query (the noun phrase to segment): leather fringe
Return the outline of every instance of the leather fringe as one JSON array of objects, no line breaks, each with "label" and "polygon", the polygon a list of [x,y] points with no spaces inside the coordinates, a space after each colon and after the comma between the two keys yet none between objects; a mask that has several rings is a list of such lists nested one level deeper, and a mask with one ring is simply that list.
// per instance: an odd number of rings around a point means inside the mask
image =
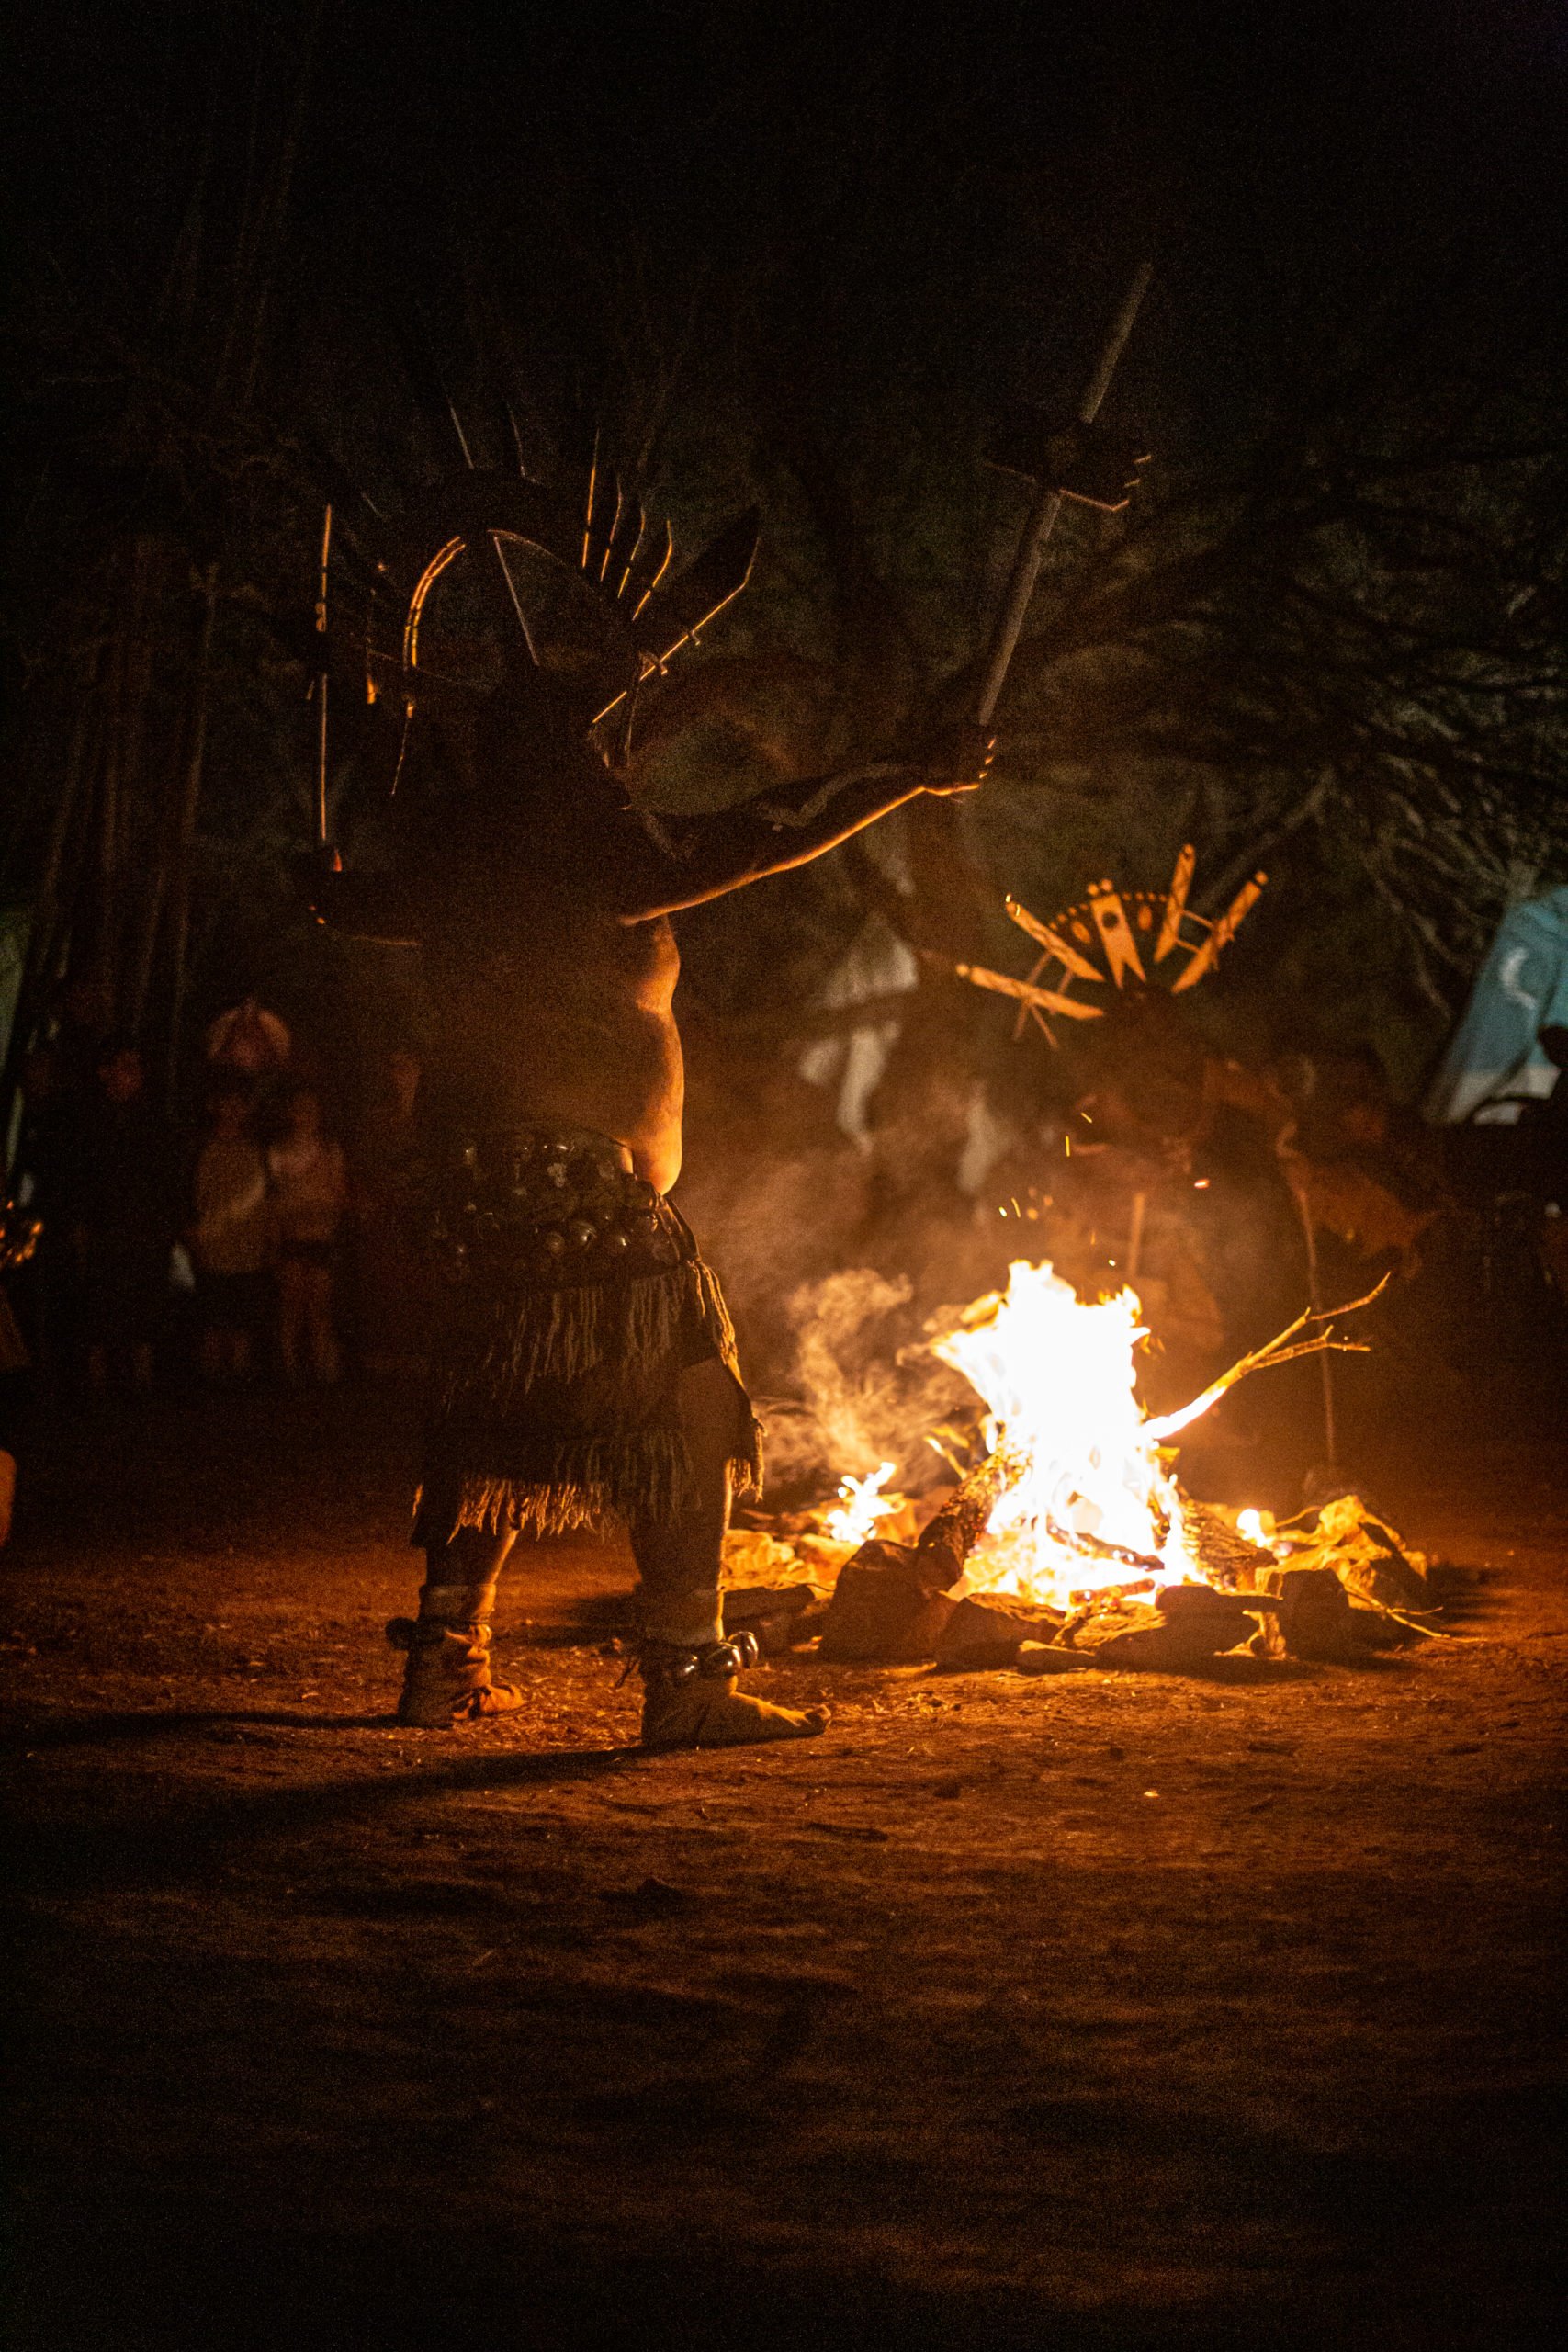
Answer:
[{"label": "leather fringe", "polygon": [[[740,1383],[733,1327],[717,1279],[694,1255],[664,1273],[621,1284],[584,1284],[497,1295],[487,1302],[480,1329],[468,1329],[435,1379],[432,1460],[416,1502],[412,1539],[416,1544],[444,1544],[458,1527],[555,1536],[593,1523],[608,1514],[670,1520],[686,1501],[691,1469],[680,1429],[669,1424],[551,1432],[540,1385],[568,1385],[606,1365],[634,1391],[637,1379],[662,1367],[677,1378],[682,1328],[694,1310],[745,1401],[745,1434],[730,1462],[736,1497],[760,1496],[763,1478],[761,1431]],[[498,1450],[511,1464],[457,1468],[443,1462],[443,1424],[461,1448],[460,1428],[476,1413],[490,1427],[512,1428]]]},{"label": "leather fringe", "polygon": [[[680,1431],[654,1430],[612,1437],[563,1440],[525,1476],[468,1473],[444,1494],[423,1488],[417,1499],[412,1539],[415,1544],[445,1544],[458,1527],[551,1537],[592,1525],[614,1513],[630,1521],[646,1517],[666,1521],[677,1516],[685,1502],[691,1466]],[[751,1419],[747,1447],[731,1457],[732,1488],[738,1497],[761,1495],[762,1473],[760,1425]]]},{"label": "leather fringe", "polygon": [[[716,1304],[731,1355],[735,1345],[726,1308],[710,1271],[695,1261],[624,1285],[603,1283],[543,1288],[530,1295],[521,1315],[515,1296],[503,1292],[489,1302],[488,1328],[471,1335],[459,1358],[449,1360],[438,1381],[434,1403],[438,1418],[478,1398],[500,1419],[515,1412],[540,1381],[571,1382],[612,1361],[628,1372],[639,1372],[667,1354],[675,1343],[684,1311],[694,1295],[706,1321]],[[715,1340],[723,1351],[727,1341],[716,1327]]]}]

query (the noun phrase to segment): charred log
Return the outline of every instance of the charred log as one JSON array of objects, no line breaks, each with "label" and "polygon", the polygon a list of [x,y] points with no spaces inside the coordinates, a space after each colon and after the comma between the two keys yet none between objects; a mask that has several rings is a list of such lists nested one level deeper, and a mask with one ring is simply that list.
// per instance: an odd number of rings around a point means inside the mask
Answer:
[{"label": "charred log", "polygon": [[1014,1667],[1026,1642],[1048,1643],[1062,1624],[1061,1613],[1029,1607],[1010,1608],[988,1599],[967,1598],[958,1602],[942,1634],[936,1656],[937,1666],[951,1670],[979,1670]]},{"label": "charred log", "polygon": [[1247,1540],[1220,1510],[1183,1494],[1181,1499],[1181,1526],[1186,1543],[1213,1584],[1224,1590],[1255,1586],[1262,1574],[1274,1567],[1274,1555],[1265,1547]]},{"label": "charred log", "polygon": [[998,1449],[970,1472],[925,1528],[914,1551],[919,1577],[927,1591],[948,1591],[961,1577],[968,1558],[987,1527],[998,1501],[1021,1477],[1025,1465],[1020,1457]]},{"label": "charred log", "polygon": [[874,1538],[867,1541],[841,1570],[822,1624],[820,1656],[829,1661],[909,1663],[931,1659],[957,1604],[944,1593],[930,1588],[916,1548]]},{"label": "charred log", "polygon": [[[935,1657],[958,1605],[949,1596],[987,1526],[998,1500],[1022,1474],[1023,1462],[998,1450],[968,1473],[912,1546],[873,1537],[843,1566],[823,1623],[821,1653],[825,1659],[910,1662]],[[1017,1639],[997,1663],[1010,1664],[1026,1630],[1021,1624]]]},{"label": "charred log", "polygon": [[1235,1648],[1255,1633],[1256,1619],[1234,1598],[1204,1584],[1167,1587],[1150,1610],[1120,1608],[1109,1613],[1102,1611],[1067,1629],[1071,1645],[1088,1661],[1110,1670],[1184,1671]]},{"label": "charred log", "polygon": [[1349,1599],[1337,1576],[1329,1568],[1275,1567],[1263,1582],[1275,1605],[1264,1614],[1254,1645],[1261,1655],[1329,1662],[1352,1660],[1362,1651]]}]

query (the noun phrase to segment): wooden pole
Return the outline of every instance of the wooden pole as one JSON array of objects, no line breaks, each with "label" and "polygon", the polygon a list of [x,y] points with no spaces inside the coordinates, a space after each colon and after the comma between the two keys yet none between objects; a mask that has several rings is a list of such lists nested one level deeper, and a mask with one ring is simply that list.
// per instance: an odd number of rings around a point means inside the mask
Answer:
[{"label": "wooden pole", "polygon": [[[1304,1238],[1310,1301],[1314,1316],[1322,1313],[1321,1290],[1315,1233],[1306,1191],[1295,1188],[1295,1196]],[[1325,1466],[1334,1470],[1338,1468],[1336,1404],[1328,1350],[1322,1351],[1320,1371],[1325,1447]]]},{"label": "wooden pole", "polygon": [[217,602],[218,567],[210,564],[204,579],[204,606],[197,655],[195,693],[177,833],[172,863],[170,919],[171,970],[168,1031],[166,1043],[165,1089],[172,1098],[177,1077],[182,1021],[187,978],[192,849],[203,777],[210,675],[210,659]]},{"label": "wooden pole", "polygon": [[[982,728],[990,726],[1027,612],[1044,550],[1061,507],[1063,494],[1052,486],[1043,485],[1037,493],[1019,545],[1001,608],[996,620],[976,716]],[[1147,260],[1139,266],[1075,413],[1079,422],[1089,424],[1097,415],[1134,322],[1152,276],[1153,263]]]}]

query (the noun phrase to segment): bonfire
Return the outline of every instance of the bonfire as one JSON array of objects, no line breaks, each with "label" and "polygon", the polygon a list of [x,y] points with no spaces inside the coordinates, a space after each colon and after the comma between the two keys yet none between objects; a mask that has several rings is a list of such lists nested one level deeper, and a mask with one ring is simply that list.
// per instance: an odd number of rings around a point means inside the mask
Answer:
[{"label": "bonfire", "polygon": [[1235,1511],[1193,1500],[1178,1481],[1176,1439],[1250,1372],[1322,1351],[1361,1348],[1334,1327],[1379,1294],[1326,1315],[1304,1314],[1176,1412],[1148,1416],[1136,1395],[1137,1353],[1148,1336],[1134,1290],[1086,1302],[1048,1264],[1013,1263],[1007,1290],[981,1298],[931,1341],[931,1353],[970,1383],[981,1408],[976,1458],[917,1536],[914,1507],[891,1487],[896,1463],[842,1478],[837,1501],[788,1540],[758,1532],[737,1539],[756,1569],[792,1563],[835,1585],[825,1609],[789,1613],[791,1642],[819,1627],[824,1656],[1032,1667],[1038,1672],[1077,1664],[1181,1667],[1243,1646],[1259,1655],[1345,1656],[1377,1630],[1430,1631],[1427,1563],[1352,1496],[1282,1524],[1257,1507]]},{"label": "bonfire", "polygon": [[964,1590],[995,1592],[1048,1604],[1071,1605],[1089,1590],[1135,1579],[1150,1589],[1202,1576],[1202,1565],[1186,1538],[1180,1499],[1161,1444],[1163,1425],[1145,1418],[1135,1393],[1135,1351],[1146,1336],[1132,1288],[1094,1304],[1082,1303],[1049,1264],[1013,1263],[1008,1291],[980,1300],[953,1330],[935,1340],[932,1352],[967,1378],[987,1408],[981,1426],[985,1451],[1016,1465],[966,1566]]}]

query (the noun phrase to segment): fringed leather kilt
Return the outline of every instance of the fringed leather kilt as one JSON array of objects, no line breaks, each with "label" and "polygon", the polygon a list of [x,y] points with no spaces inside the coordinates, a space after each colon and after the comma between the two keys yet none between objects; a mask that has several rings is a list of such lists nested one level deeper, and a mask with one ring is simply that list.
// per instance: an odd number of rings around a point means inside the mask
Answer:
[{"label": "fringed leather kilt", "polygon": [[620,1147],[590,1130],[511,1127],[457,1144],[446,1156],[434,1184],[433,1238],[440,1282],[432,1353],[432,1396],[412,1542],[439,1547],[461,1528],[557,1533],[612,1513],[666,1521],[681,1511],[691,1476],[679,1412],[679,1375],[688,1365],[716,1357],[734,1378],[744,1408],[732,1470],[738,1494],[761,1492],[761,1430],[739,1380],[732,1326],[716,1276],[703,1261],[685,1221],[664,1197],[624,1168]]}]

